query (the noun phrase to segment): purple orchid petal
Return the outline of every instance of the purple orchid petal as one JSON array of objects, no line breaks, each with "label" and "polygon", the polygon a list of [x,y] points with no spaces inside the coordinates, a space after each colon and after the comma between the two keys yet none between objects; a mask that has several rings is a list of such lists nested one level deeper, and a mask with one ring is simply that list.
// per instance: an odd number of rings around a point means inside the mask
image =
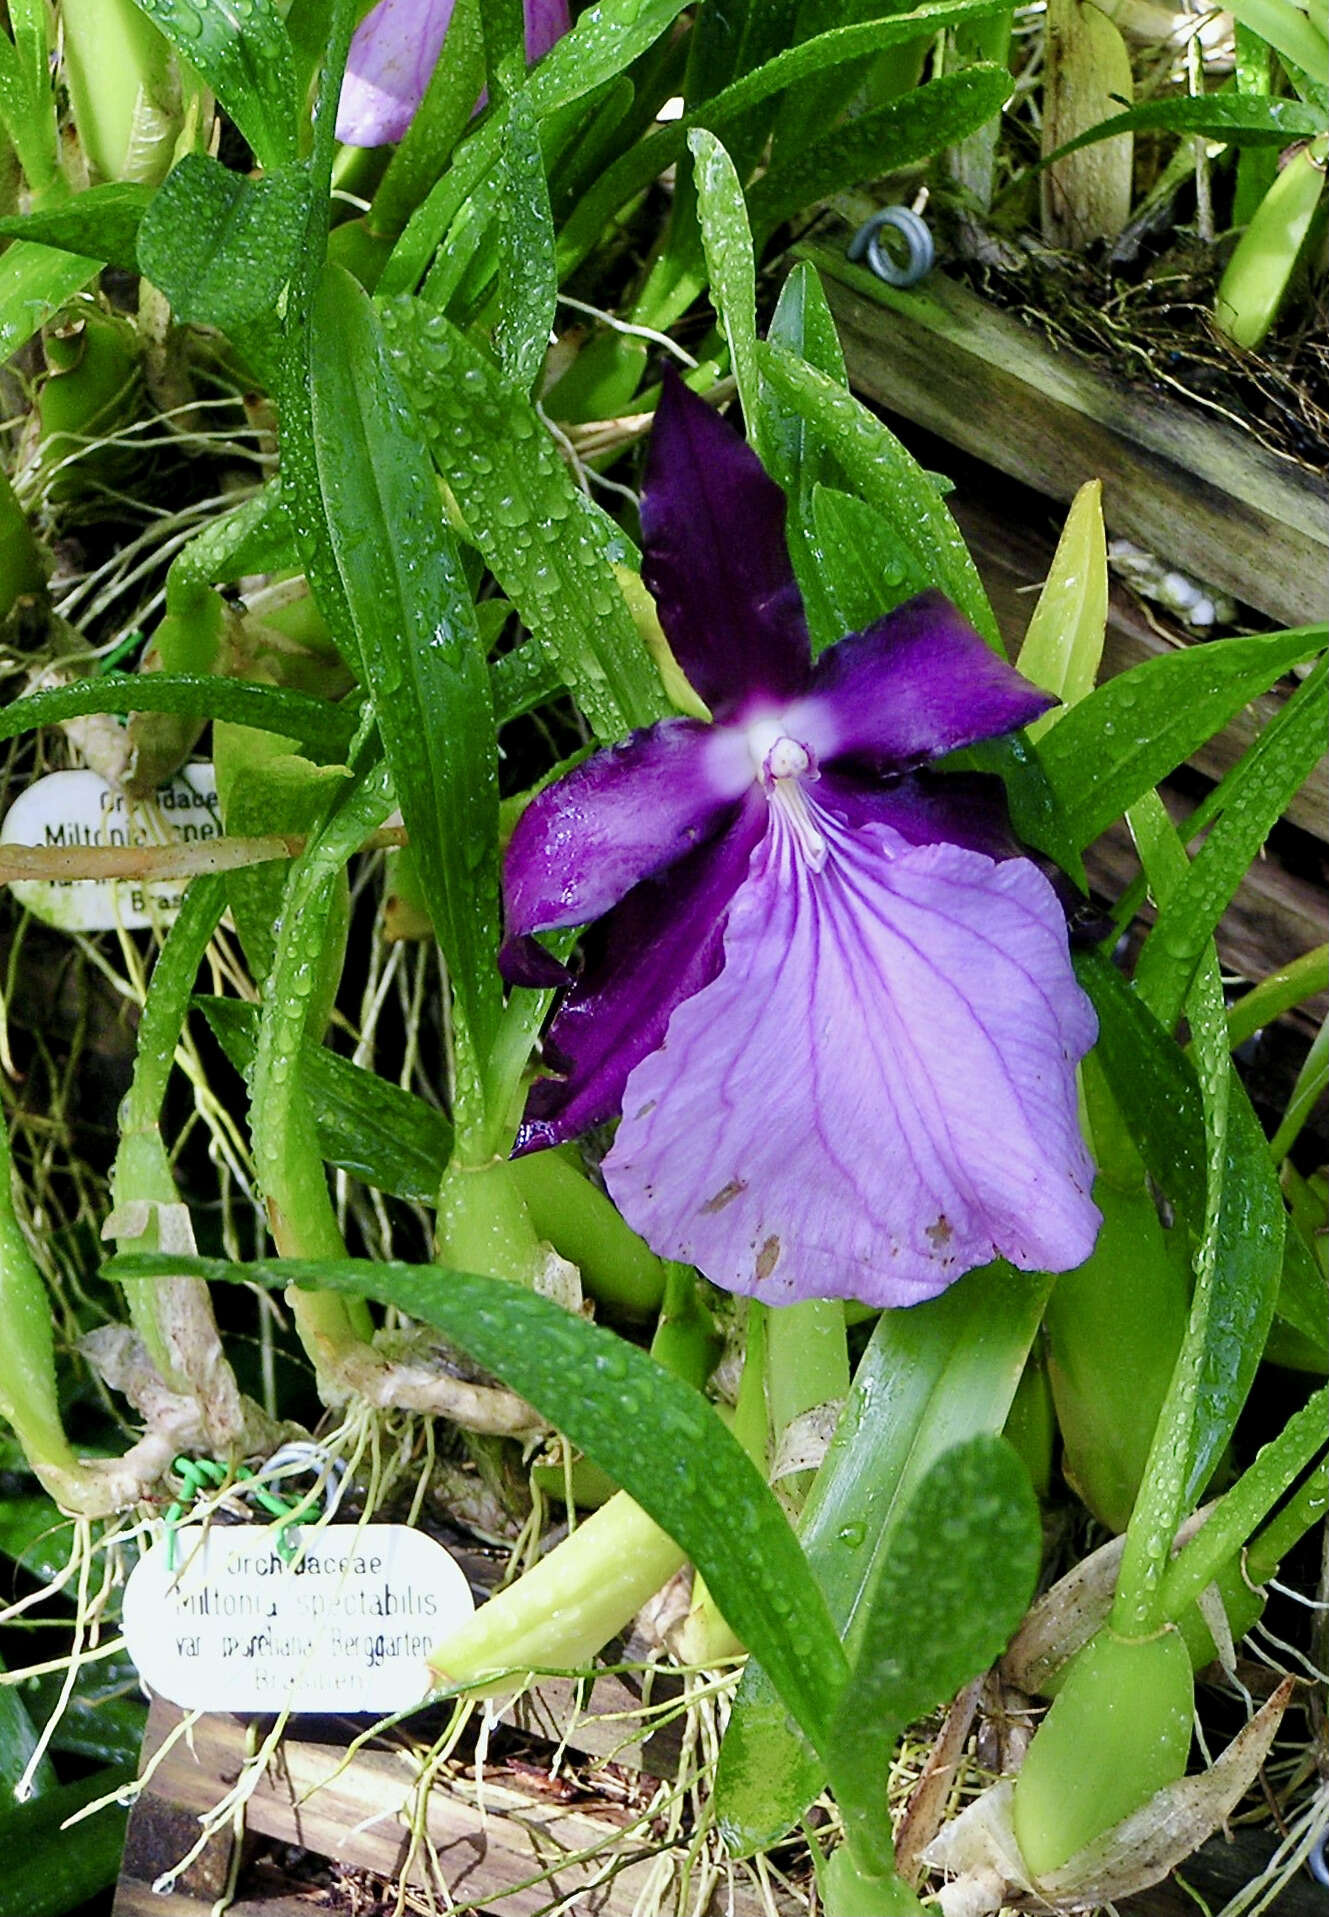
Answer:
[{"label": "purple orchid petal", "polygon": [[652,430],[641,508],[644,543],[643,578],[655,599],[662,628],[686,677],[718,718],[760,698],[785,699],[806,686],[810,664],[810,646],[802,604],[785,543],[786,499],[738,433],[667,370]]},{"label": "purple orchid petal", "polygon": [[849,756],[887,767],[903,768],[1023,726],[1058,702],[1025,680],[986,645],[955,607],[936,592],[916,596],[867,629],[827,649],[817,661],[807,695],[785,714],[788,731],[813,749],[822,763]]},{"label": "purple orchid petal", "polygon": [[624,1118],[603,1172],[622,1213],[661,1255],[694,1261],[715,1283],[774,1302],[847,1295],[877,1306],[907,1305],[934,1295],[967,1270],[1002,1256],[1022,1269],[1067,1270],[1083,1262],[1094,1245],[1099,1216],[1089,1196],[1094,1172],[1077,1127],[1074,1066],[1095,1038],[1095,1018],[1070,969],[1062,913],[1044,876],[1024,858],[998,863],[948,843],[912,848],[886,826],[865,824],[850,832],[816,803],[809,806],[828,853],[819,872],[781,807],[728,913],[721,972],[674,1011],[663,1043],[634,1070],[624,1091]]},{"label": "purple orchid petal", "polygon": [[[423,97],[440,56],[455,0],[379,0],[354,33],[338,107],[336,137],[347,146],[376,147],[402,139]],[[567,0],[527,0],[525,11],[525,41],[528,64],[536,63],[571,26]]]},{"label": "purple orchid petal", "polygon": [[451,17],[454,0],[380,0],[355,30],[337,111],[336,138],[346,144],[370,148],[402,139],[419,105],[437,63]]},{"label": "purple orchid petal", "polygon": [[567,1073],[564,1078],[538,1080],[531,1092],[513,1155],[558,1144],[618,1114],[628,1074],[661,1043],[674,1008],[713,979],[722,961],[724,917],[748,870],[753,848],[767,827],[767,805],[754,790],[732,829],[659,878],[638,885],[605,922],[603,954],[568,993],[547,1035],[544,1053]]},{"label": "purple orchid petal", "polygon": [[528,65],[535,65],[572,26],[568,0],[525,0],[525,42]]},{"label": "purple orchid petal", "polygon": [[665,720],[588,759],[531,801],[517,823],[506,857],[504,875],[506,925],[509,936],[587,923],[617,903],[641,880],[683,858],[717,831],[733,804],[753,781],[753,767],[736,735],[689,719]]},{"label": "purple orchid petal", "polygon": [[1012,830],[1004,786],[996,775],[977,773],[931,774],[925,771],[903,775],[887,784],[868,783],[840,769],[822,774],[811,794],[817,806],[826,809],[854,831],[869,823],[885,824],[914,846],[945,842],[978,852],[995,861],[1028,855]]},{"label": "purple orchid petal", "polygon": [[506,983],[540,989],[554,988],[570,985],[573,975],[565,965],[528,934],[506,938],[498,953],[499,972]]}]

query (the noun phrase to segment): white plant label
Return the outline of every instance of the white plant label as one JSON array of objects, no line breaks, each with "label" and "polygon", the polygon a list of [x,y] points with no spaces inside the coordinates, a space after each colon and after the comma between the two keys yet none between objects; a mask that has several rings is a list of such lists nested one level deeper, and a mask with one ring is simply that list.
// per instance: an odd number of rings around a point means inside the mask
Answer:
[{"label": "white plant label", "polygon": [[123,1624],[129,1653],[150,1689],[185,1708],[237,1713],[318,1712],[388,1714],[423,1702],[431,1683],[425,1659],[437,1642],[472,1614],[474,1603],[466,1575],[442,1545],[403,1525],[368,1523],[289,1532],[302,1548],[289,1564],[277,1550],[277,1526],[184,1526],[176,1531],[173,1559],[167,1539],[157,1542],[134,1566],[124,1594]]},{"label": "white plant label", "polygon": [[[58,771],[33,782],[13,804],[0,827],[0,843],[53,848],[148,846],[201,841],[220,837],[223,831],[212,765],[191,764],[147,800],[131,800],[90,769]],[[177,913],[185,881],[164,879],[15,880],[11,888],[17,900],[43,922],[58,929],[81,932],[169,923]]]}]

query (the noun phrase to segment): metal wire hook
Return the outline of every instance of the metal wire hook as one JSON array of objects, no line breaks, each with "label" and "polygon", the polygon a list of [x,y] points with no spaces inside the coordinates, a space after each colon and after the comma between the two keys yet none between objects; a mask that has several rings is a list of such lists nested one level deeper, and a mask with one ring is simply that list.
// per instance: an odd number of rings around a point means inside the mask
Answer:
[{"label": "metal wire hook", "polygon": [[[860,226],[850,242],[846,252],[851,261],[865,260],[875,274],[889,285],[906,288],[917,284],[931,268],[935,259],[935,248],[929,228],[918,213],[905,205],[894,205],[879,210]],[[907,259],[901,264],[881,242],[880,235],[888,227],[902,237],[908,250]]]}]

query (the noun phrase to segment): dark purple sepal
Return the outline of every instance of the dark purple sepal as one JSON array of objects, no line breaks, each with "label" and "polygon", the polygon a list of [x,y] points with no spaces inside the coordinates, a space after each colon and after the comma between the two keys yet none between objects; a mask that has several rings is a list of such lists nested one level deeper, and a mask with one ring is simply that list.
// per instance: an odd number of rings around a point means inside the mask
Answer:
[{"label": "dark purple sepal", "polygon": [[662,1046],[670,1018],[678,1005],[716,977],[723,958],[723,929],[730,902],[747,874],[752,851],[767,828],[769,814],[765,799],[754,790],[729,831],[662,875],[639,884],[607,918],[598,935],[598,950],[561,1005],[545,1039],[545,1060],[562,1068],[564,1076],[539,1080],[533,1085],[513,1150],[514,1157],[562,1143],[619,1114],[625,1082],[638,1062]]},{"label": "dark purple sepal", "polygon": [[824,773],[811,790],[815,801],[855,830],[870,822],[889,826],[914,846],[946,842],[961,846],[997,861],[1028,854],[1011,827],[1004,785],[996,775],[982,773],[932,774],[926,770],[902,775],[884,784],[855,776],[849,768],[837,767]]},{"label": "dark purple sepal", "polygon": [[501,976],[507,984],[540,989],[567,986],[574,976],[556,957],[529,935],[519,935],[505,939],[498,953],[498,965]]},{"label": "dark purple sepal", "polygon": [[671,719],[635,733],[622,742],[597,753],[536,795],[518,819],[503,865],[505,921],[509,936],[588,923],[603,915],[643,879],[685,857],[722,828],[750,773],[724,747],[725,741],[714,728],[692,719]]},{"label": "dark purple sepal", "polygon": [[806,685],[811,655],[804,610],[785,542],[786,501],[741,436],[667,368],[653,426],[642,495],[643,578],[655,599],[662,628],[683,672],[718,719],[763,698],[786,699]]},{"label": "dark purple sepal", "polygon": [[822,764],[842,758],[854,758],[876,767],[903,769],[1026,725],[1058,702],[1031,684],[989,648],[960,612],[939,593],[929,592],[913,598],[868,628],[827,649],[816,662],[807,696],[790,715],[790,731],[814,748]]}]

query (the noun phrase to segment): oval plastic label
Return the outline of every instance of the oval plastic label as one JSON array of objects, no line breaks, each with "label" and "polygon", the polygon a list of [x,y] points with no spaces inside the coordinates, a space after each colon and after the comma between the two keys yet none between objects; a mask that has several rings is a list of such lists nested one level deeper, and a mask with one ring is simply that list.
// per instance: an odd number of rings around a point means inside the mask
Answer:
[{"label": "oval plastic label", "polygon": [[[190,764],[146,801],[132,801],[89,768],[59,771],[34,781],[17,799],[0,825],[0,843],[50,848],[147,846],[212,839],[223,834],[212,765]],[[130,929],[170,922],[178,912],[184,880],[107,879],[21,880],[11,883],[15,898],[45,924],[67,931],[107,930],[120,926]]]},{"label": "oval plastic label", "polygon": [[123,1622],[127,1647],[143,1679],[156,1692],[184,1708],[232,1712],[393,1712],[423,1702],[431,1684],[425,1658],[436,1643],[470,1615],[475,1605],[464,1571],[442,1546],[424,1534],[398,1524],[337,1525],[290,1534],[303,1548],[291,1564],[278,1553],[275,1526],[184,1526],[176,1531],[173,1557],[167,1539],[158,1541],[135,1565],[125,1590]]}]

